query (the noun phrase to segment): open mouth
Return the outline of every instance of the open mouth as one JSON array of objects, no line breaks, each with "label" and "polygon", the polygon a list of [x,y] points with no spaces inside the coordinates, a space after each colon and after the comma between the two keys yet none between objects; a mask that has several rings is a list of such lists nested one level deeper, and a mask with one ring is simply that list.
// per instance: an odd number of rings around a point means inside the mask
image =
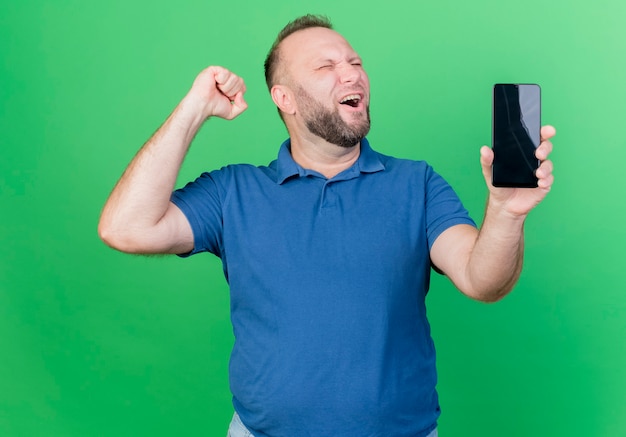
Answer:
[{"label": "open mouth", "polygon": [[358,107],[362,99],[361,95],[357,94],[352,94],[344,97],[340,102],[340,104],[350,106],[354,108]]}]

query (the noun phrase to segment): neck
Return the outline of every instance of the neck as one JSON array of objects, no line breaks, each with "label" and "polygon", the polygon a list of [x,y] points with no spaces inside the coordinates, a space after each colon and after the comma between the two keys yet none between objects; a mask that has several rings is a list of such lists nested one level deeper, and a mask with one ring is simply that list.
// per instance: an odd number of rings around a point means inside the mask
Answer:
[{"label": "neck", "polygon": [[325,141],[320,141],[318,137],[316,142],[301,138],[291,138],[291,152],[293,160],[304,168],[316,171],[329,179],[335,176],[353,165],[357,160],[360,154],[360,142],[354,146],[349,148],[340,147]]}]

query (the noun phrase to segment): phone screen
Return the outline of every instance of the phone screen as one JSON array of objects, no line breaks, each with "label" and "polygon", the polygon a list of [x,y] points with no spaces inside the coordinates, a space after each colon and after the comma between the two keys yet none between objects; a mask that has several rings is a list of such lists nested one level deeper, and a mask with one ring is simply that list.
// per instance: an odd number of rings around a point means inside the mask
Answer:
[{"label": "phone screen", "polygon": [[493,90],[493,144],[494,158],[492,184],[497,187],[537,187],[537,179],[534,173],[540,164],[534,153],[540,142],[541,114],[541,92],[538,84],[495,84]]}]

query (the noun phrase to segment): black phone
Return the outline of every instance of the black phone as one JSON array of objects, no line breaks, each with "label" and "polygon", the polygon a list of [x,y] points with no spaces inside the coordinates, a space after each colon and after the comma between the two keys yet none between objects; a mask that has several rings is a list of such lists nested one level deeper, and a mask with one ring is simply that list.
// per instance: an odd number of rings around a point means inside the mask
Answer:
[{"label": "black phone", "polygon": [[494,84],[493,91],[492,144],[494,155],[492,178],[492,184],[496,187],[537,187],[537,179],[535,172],[540,164],[535,155],[536,148],[540,145],[541,113],[541,90],[538,84]]}]

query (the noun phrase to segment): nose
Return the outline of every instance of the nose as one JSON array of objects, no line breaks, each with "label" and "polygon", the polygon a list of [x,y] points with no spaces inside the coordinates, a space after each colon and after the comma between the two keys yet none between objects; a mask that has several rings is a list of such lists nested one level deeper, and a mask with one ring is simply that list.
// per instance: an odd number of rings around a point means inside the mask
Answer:
[{"label": "nose", "polygon": [[344,83],[353,83],[357,82],[360,76],[361,72],[361,67],[350,63],[344,63],[340,69],[339,73],[341,82]]}]

